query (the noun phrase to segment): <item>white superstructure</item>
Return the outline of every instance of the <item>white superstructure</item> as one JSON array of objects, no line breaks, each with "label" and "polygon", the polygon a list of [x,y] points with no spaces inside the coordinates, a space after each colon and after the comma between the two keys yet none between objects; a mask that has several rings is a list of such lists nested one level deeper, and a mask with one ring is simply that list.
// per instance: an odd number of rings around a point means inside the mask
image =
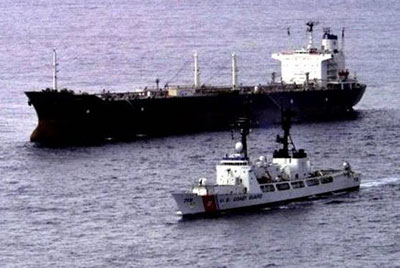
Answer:
[{"label": "white superstructure", "polygon": [[[290,116],[286,113],[283,117],[284,136],[276,138],[278,142],[283,144],[283,148],[274,152],[273,159],[268,161],[264,156],[253,162],[247,157],[247,149],[246,136],[249,132],[244,126],[241,130],[243,140],[235,145],[235,153],[225,156],[216,167],[216,184],[210,184],[207,179],[202,178],[187,192],[174,193],[173,196],[178,206],[180,215],[187,216],[208,213],[218,213],[233,210],[266,207],[334,192],[344,192],[358,189],[360,184],[360,174],[353,171],[346,161],[342,169],[313,170],[309,159],[303,149],[296,150],[289,135],[290,123]],[[293,146],[289,151],[289,145]]]},{"label": "white superstructure", "polygon": [[313,27],[316,23],[310,21],[306,23],[308,27],[307,32],[309,36],[307,45],[303,48],[280,53],[276,53],[272,54],[272,58],[281,61],[281,82],[288,84],[298,84],[300,85],[312,82],[321,86],[326,86],[327,83],[332,82],[346,80],[348,77],[349,73],[345,66],[344,43],[344,31],[342,31],[342,47],[339,47],[337,35],[331,34],[330,29],[325,27],[320,48],[314,47],[313,40]]}]

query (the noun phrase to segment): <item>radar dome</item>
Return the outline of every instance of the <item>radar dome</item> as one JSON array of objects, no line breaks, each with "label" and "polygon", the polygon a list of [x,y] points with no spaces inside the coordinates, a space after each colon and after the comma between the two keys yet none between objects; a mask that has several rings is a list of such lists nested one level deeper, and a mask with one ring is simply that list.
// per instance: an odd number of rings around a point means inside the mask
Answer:
[{"label": "radar dome", "polygon": [[200,178],[199,181],[199,185],[206,185],[207,181],[207,179],[205,178]]},{"label": "radar dome", "polygon": [[237,142],[235,145],[235,150],[237,153],[241,153],[243,149],[243,144],[241,142]]},{"label": "radar dome", "polygon": [[346,161],[343,163],[343,167],[345,171],[351,171],[351,165]]}]

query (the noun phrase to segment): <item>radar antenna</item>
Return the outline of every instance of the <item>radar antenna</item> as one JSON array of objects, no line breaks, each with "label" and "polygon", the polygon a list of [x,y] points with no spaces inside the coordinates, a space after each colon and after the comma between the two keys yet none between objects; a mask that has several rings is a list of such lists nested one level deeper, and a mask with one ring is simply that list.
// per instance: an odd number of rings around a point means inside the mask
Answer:
[{"label": "radar antenna", "polygon": [[329,36],[330,32],[330,27],[324,27],[323,30],[324,34],[328,34]]},{"label": "radar antenna", "polygon": [[306,22],[307,27],[308,25],[307,32],[312,32],[313,30],[314,23],[311,21],[307,21],[309,22]]}]

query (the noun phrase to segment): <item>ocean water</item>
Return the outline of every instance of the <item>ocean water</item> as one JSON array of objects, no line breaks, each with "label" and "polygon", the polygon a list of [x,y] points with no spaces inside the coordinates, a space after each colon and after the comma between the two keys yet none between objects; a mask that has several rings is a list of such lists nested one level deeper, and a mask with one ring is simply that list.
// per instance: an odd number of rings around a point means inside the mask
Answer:
[{"label": "ocean water", "polygon": [[[295,1],[291,0],[269,1],[192,1],[68,0],[60,1],[38,0],[2,0],[0,6],[0,110],[0,267],[400,267],[400,77],[398,73],[400,66],[400,3],[396,1]],[[192,53],[198,50],[203,82],[210,84],[228,84],[230,80],[230,53],[238,54],[239,78],[243,84],[267,83],[272,71],[279,71],[279,64],[270,59],[270,54],[290,47],[304,45],[306,36],[304,22],[310,19],[321,22],[315,29],[315,41],[319,42],[322,27],[330,26],[333,32],[339,34],[342,27],[346,27],[346,42],[347,64],[368,87],[365,95],[356,108],[361,116],[355,120],[294,125],[292,135],[297,147],[307,149],[315,167],[339,167],[345,159],[364,176],[359,192],[318,200],[292,204],[275,209],[210,219],[183,221],[175,214],[176,208],[170,192],[185,189],[200,176],[214,179],[215,163],[234,146],[230,132],[216,132],[142,140],[136,142],[107,144],[103,146],[54,149],[38,147],[29,142],[29,136],[37,123],[35,111],[29,106],[23,92],[27,90],[39,90],[52,85],[52,49],[57,48],[59,59],[59,86],[90,92],[103,90],[124,91],[155,84],[156,77],[163,83],[191,83]],[[249,155],[269,154],[277,147],[273,139],[280,131],[278,125],[263,129],[254,129],[249,137]],[[290,26],[291,38],[287,37],[286,28]]]}]

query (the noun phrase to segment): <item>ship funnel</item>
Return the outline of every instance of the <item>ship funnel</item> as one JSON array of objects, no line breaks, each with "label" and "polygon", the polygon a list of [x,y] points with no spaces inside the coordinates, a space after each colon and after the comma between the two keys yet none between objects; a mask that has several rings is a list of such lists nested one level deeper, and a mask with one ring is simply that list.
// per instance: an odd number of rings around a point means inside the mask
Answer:
[{"label": "ship funnel", "polygon": [[324,33],[322,39],[322,49],[325,50],[335,52],[339,51],[338,50],[338,39],[336,35],[332,34],[331,34],[329,26],[322,29]]},{"label": "ship funnel", "polygon": [[194,54],[194,87],[196,88],[200,87],[200,71],[198,63],[198,55],[196,51]]},{"label": "ship funnel", "polygon": [[56,49],[53,49],[53,89],[56,90],[57,90],[57,71],[58,73],[57,68],[57,56]]},{"label": "ship funnel", "polygon": [[232,89],[236,89],[238,86],[238,76],[237,61],[236,54],[234,53],[232,53]]}]

